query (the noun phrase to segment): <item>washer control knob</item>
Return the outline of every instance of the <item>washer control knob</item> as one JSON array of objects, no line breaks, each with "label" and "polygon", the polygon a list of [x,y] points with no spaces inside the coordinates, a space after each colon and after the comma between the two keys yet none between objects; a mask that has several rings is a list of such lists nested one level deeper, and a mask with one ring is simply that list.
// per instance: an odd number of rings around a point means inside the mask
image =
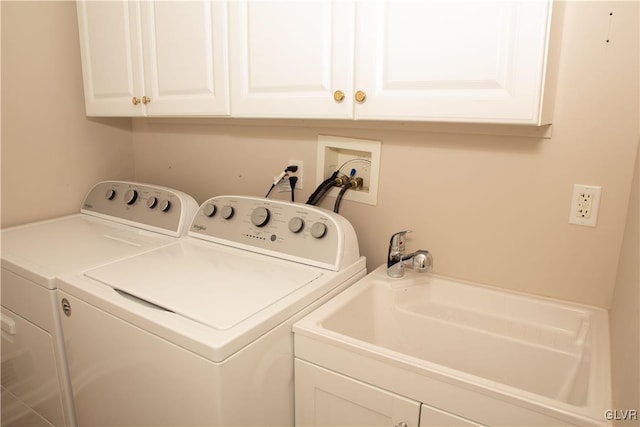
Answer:
[{"label": "washer control knob", "polygon": [[299,233],[304,227],[304,221],[302,218],[298,217],[294,217],[289,221],[288,226],[289,230],[293,233]]},{"label": "washer control knob", "polygon": [[159,209],[163,212],[167,212],[170,210],[171,206],[171,202],[168,200],[162,200],[159,204]]},{"label": "washer control knob", "polygon": [[222,208],[221,213],[222,217],[227,220],[232,218],[235,212],[233,207],[228,205],[226,205]]},{"label": "washer control knob", "polygon": [[251,215],[251,221],[255,226],[260,227],[266,226],[270,219],[270,212],[267,208],[263,207],[259,207],[254,209]]},{"label": "washer control knob", "polygon": [[112,200],[114,199],[116,195],[116,191],[113,189],[108,189],[105,194],[105,198],[108,200]]},{"label": "washer control knob", "polygon": [[152,209],[156,207],[158,203],[158,199],[154,196],[152,196],[147,199],[147,203],[146,203],[148,208]]},{"label": "washer control knob", "polygon": [[204,215],[208,217],[213,217],[215,214],[217,210],[217,208],[214,204],[210,203],[205,206],[203,210]]},{"label": "washer control knob", "polygon": [[129,205],[133,205],[136,201],[138,198],[138,191],[134,189],[130,189],[125,193],[125,197],[124,199],[126,204]]},{"label": "washer control knob", "polygon": [[315,238],[320,239],[324,237],[325,236],[327,232],[327,228],[326,224],[319,222],[315,222],[311,227],[311,231],[310,229],[311,235]]}]

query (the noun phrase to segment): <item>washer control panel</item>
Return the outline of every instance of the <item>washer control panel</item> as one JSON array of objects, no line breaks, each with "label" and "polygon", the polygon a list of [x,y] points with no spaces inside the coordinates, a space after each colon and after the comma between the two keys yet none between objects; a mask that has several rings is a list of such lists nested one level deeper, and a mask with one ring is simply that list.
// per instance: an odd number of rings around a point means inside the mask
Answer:
[{"label": "washer control panel", "polygon": [[197,202],[190,196],[182,192],[168,188],[139,183],[118,181],[105,181],[97,184],[91,189],[85,198],[81,209],[83,213],[174,236],[182,236],[186,234],[191,220],[198,207]]},{"label": "washer control panel", "polygon": [[309,205],[245,196],[218,196],[208,200],[201,205],[193,220],[189,230],[190,236],[260,253],[337,270],[344,264],[355,261],[359,256],[358,242],[352,226],[345,218],[331,211]]}]

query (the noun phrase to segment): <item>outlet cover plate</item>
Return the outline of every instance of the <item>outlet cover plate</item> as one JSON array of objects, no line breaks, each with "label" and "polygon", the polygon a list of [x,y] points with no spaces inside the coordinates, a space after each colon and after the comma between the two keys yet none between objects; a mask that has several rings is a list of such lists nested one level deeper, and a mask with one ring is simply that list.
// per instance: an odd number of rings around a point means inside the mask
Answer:
[{"label": "outlet cover plate", "polygon": [[[295,186],[295,190],[303,189],[303,160],[289,160],[287,163],[288,166],[298,166],[298,171],[289,173],[290,176],[296,176],[298,179]],[[285,177],[276,187],[278,192],[291,192],[289,177]]]},{"label": "outlet cover plate", "polygon": [[575,184],[574,187],[571,202],[571,207],[569,223],[572,224],[596,227],[601,191],[601,187],[598,186]]}]

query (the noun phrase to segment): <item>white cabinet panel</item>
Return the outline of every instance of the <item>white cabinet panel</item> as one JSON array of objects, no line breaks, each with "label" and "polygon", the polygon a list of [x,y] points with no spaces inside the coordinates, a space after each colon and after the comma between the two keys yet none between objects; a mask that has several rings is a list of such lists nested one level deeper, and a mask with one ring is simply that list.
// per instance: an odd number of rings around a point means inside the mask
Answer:
[{"label": "white cabinet panel", "polygon": [[295,358],[295,426],[399,426],[414,427],[418,426],[420,406],[417,402],[372,386],[303,361]]},{"label": "white cabinet panel", "polygon": [[144,64],[146,73],[146,96],[152,100],[147,106],[147,115],[196,115],[228,114],[228,89],[226,19],[226,4],[222,2],[196,1],[178,2],[159,1],[142,3],[142,22],[145,58]]},{"label": "white cabinet panel", "polygon": [[[232,115],[243,117],[284,117],[351,118],[353,113],[352,92],[354,2],[348,1],[329,1],[323,0],[301,1],[265,1],[255,2],[238,0],[230,3],[230,51]],[[334,91],[340,91],[346,95],[343,101],[334,100]]]},{"label": "white cabinet panel", "polygon": [[[314,0],[256,1],[245,0],[230,3],[231,92],[232,116],[253,117],[327,118],[540,124],[549,123],[548,113],[543,117],[543,92],[545,84],[552,0],[518,2],[479,0],[378,0],[346,1]],[[336,102],[332,96],[337,89],[345,95],[342,100]]]},{"label": "white cabinet panel", "polygon": [[139,3],[120,1],[78,1],[77,8],[84,85],[86,112],[88,116],[101,115],[108,116],[112,115],[135,116],[144,114],[144,110],[131,102],[132,98],[141,96],[144,84],[140,27],[140,12]]},{"label": "white cabinet panel", "polygon": [[103,2],[91,1],[78,1],[77,6],[87,115],[108,116],[180,115],[189,116],[227,115],[229,111],[228,98],[227,30],[227,3],[213,0],[183,1],[131,1]]},{"label": "white cabinet panel", "polygon": [[358,3],[356,46],[356,90],[367,92],[366,102],[356,104],[355,117],[363,119],[390,119],[538,124],[543,85],[546,47],[550,8],[550,3],[542,1],[520,2],[453,0],[426,0],[421,2],[409,1],[372,1]]}]

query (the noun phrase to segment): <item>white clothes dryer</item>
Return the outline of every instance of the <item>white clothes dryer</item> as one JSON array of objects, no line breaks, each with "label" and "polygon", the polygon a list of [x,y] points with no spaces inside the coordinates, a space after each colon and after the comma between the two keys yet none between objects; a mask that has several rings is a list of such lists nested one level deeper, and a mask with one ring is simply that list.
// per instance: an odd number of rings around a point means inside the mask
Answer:
[{"label": "white clothes dryer", "polygon": [[4,229],[1,233],[2,251],[1,255],[2,395],[2,425],[55,426],[72,426],[76,424],[60,324],[55,276],[65,271],[92,267],[170,244],[185,234],[198,207],[197,202],[189,195],[172,189],[144,184],[118,181],[105,181],[95,185],[86,196],[79,213],[50,220]]},{"label": "white clothes dryer", "polygon": [[59,278],[61,317],[79,425],[84,427],[101,425],[206,426],[294,426],[293,345],[292,323],[366,274],[365,259],[359,255],[357,237],[350,223],[340,215],[313,206],[244,196],[218,196],[201,205],[186,237],[170,245],[129,258],[80,272],[63,275]]}]

